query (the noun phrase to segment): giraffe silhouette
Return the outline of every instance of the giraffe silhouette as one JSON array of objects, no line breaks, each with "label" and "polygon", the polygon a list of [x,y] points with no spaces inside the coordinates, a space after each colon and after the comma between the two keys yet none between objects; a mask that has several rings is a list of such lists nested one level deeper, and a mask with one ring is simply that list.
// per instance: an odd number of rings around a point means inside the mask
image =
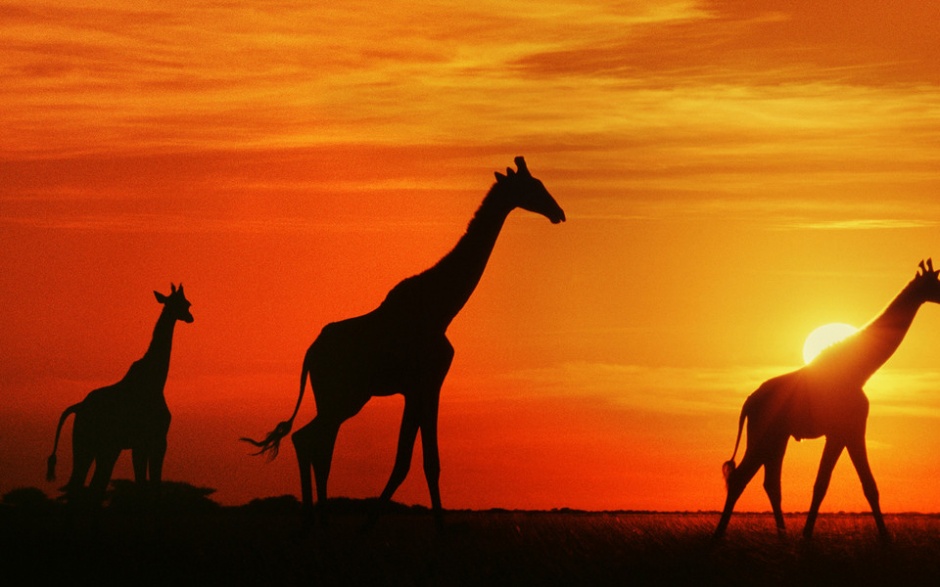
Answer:
[{"label": "giraffe silhouette", "polygon": [[[930,259],[920,262],[917,274],[877,317],[853,335],[825,350],[803,368],[766,381],[746,399],[739,418],[738,433],[733,456],[722,466],[728,488],[726,502],[715,533],[718,538],[725,533],[735,504],[746,486],[760,468],[764,466],[764,487],[772,506],[778,532],[784,534],[785,528],[781,507],[781,471],[784,454],[790,435],[797,439],[826,437],[824,448],[803,533],[806,538],[811,538],[820,506],[828,487],[835,464],[846,448],[854,465],[881,536],[888,536],[879,503],[879,492],[868,461],[865,437],[869,402],[863,390],[864,384],[892,355],[905,337],[920,306],[926,302],[940,303],[940,281]],[[740,464],[736,467],[734,461],[745,420],[747,420],[747,448]]]},{"label": "giraffe silhouette", "polygon": [[69,415],[75,414],[72,438],[73,467],[69,482],[62,488],[67,497],[76,497],[82,492],[89,470],[94,462],[95,468],[87,496],[99,504],[103,499],[116,462],[122,450],[131,449],[136,484],[142,487],[147,486],[148,474],[151,488],[159,492],[171,416],[164,397],[164,389],[168,374],[173,334],[176,321],[192,323],[191,305],[185,296],[182,284],[178,288],[171,283],[171,294],[167,296],[154,291],[157,300],[163,307],[155,325],[152,339],[144,356],[133,363],[124,377],[118,383],[91,391],[82,401],[66,408],[59,419],[52,453],[47,462],[47,480],[55,481],[56,451],[62,427]]},{"label": "giraffe silhouette", "polygon": [[300,381],[300,393],[292,416],[261,440],[243,439],[261,449],[256,453],[276,457],[280,441],[290,432],[299,409],[308,375],[318,411],[314,419],[291,435],[300,469],[302,500],[307,520],[313,511],[311,469],[315,477],[319,518],[323,517],[327,496],[327,483],[337,434],[341,423],[358,413],[371,397],[403,394],[404,406],[394,466],[378,503],[387,504],[408,473],[417,434],[421,432],[424,470],[436,524],[442,526],[442,511],[439,486],[440,470],[437,429],[440,390],[455,352],[445,333],[449,325],[468,300],[480,280],[501,229],[509,213],[518,207],[545,216],[553,223],[563,222],[566,216],[542,183],[530,174],[523,157],[515,157],[517,172],[507,167],[506,174],[496,173],[496,180],[455,247],[434,266],[397,284],[378,307],[369,314],[326,325],[305,354]]}]

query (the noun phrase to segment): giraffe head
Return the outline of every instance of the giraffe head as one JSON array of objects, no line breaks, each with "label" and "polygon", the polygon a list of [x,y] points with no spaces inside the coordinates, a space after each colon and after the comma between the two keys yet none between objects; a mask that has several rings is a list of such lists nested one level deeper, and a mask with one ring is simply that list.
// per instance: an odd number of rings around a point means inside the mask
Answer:
[{"label": "giraffe head", "polygon": [[928,258],[926,261],[922,260],[919,264],[919,270],[909,286],[917,294],[918,298],[926,302],[940,303],[940,271],[935,271],[932,263],[932,259]]},{"label": "giraffe head", "polygon": [[154,294],[158,302],[164,305],[164,311],[168,313],[174,320],[180,320],[187,323],[192,323],[194,319],[190,311],[191,304],[185,297],[182,283],[178,288],[171,282],[171,294],[168,296],[155,291]]},{"label": "giraffe head", "polygon": [[532,176],[527,168],[524,158],[520,156],[515,158],[517,172],[507,167],[505,175],[498,172],[495,173],[497,185],[508,200],[508,204],[513,208],[518,207],[544,216],[555,224],[566,221],[564,212],[540,181]]}]

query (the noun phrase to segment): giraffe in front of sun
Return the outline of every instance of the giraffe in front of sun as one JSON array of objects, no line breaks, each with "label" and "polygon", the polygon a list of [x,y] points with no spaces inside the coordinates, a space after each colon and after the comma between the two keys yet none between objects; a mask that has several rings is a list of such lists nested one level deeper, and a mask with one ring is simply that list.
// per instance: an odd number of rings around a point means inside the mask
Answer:
[{"label": "giraffe in front of sun", "polygon": [[[834,467],[843,450],[847,450],[856,470],[880,534],[888,535],[880,507],[878,489],[869,464],[865,439],[869,402],[863,390],[865,383],[894,353],[906,335],[920,306],[927,302],[940,303],[940,271],[934,271],[932,260],[920,261],[918,273],[877,317],[853,335],[823,351],[812,361],[800,369],[766,381],[746,399],[740,415],[734,454],[723,466],[727,487],[727,498],[714,536],[719,537],[725,533],[735,504],[749,482],[760,468],[764,467],[764,488],[770,500],[778,531],[782,534],[785,530],[781,506],[781,468],[789,436],[797,439],[826,437],[824,448],[803,533],[806,538],[811,537],[820,506],[828,487]],[[737,467],[734,460],[745,421],[747,421],[747,447],[741,462]]]},{"label": "giraffe in front of sun", "polygon": [[326,325],[307,351],[302,366],[299,396],[292,416],[261,440],[242,439],[260,448],[257,454],[276,456],[281,439],[290,432],[299,409],[308,376],[318,412],[313,420],[293,433],[292,439],[300,469],[302,500],[307,519],[313,510],[311,470],[315,478],[318,510],[322,517],[336,436],[342,423],[358,413],[371,397],[403,394],[405,402],[394,465],[389,479],[380,497],[380,503],[387,503],[408,474],[417,433],[421,433],[424,471],[436,524],[442,526],[442,510],[439,486],[440,469],[437,428],[440,391],[455,352],[445,333],[449,325],[468,300],[480,280],[507,215],[518,207],[541,215],[556,224],[565,221],[565,214],[540,181],[531,175],[522,156],[514,158],[518,170],[507,169],[505,174],[496,173],[496,180],[454,248],[430,269],[399,282],[376,309],[365,315]]}]

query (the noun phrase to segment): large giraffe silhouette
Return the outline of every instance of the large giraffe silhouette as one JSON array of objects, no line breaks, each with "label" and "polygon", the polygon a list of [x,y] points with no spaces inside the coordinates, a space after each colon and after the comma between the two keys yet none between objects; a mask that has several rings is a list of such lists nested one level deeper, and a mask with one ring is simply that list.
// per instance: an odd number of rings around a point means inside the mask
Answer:
[{"label": "large giraffe silhouette", "polygon": [[[727,487],[727,499],[715,533],[717,538],[725,533],[735,504],[746,486],[760,468],[764,466],[764,487],[771,503],[778,531],[782,534],[785,530],[781,506],[781,471],[784,454],[790,435],[798,440],[825,436],[826,440],[803,533],[806,538],[811,537],[820,506],[828,487],[833,469],[843,450],[847,450],[857,472],[880,534],[887,537],[887,531],[880,508],[878,490],[868,462],[865,436],[869,402],[863,390],[864,384],[892,355],[905,337],[920,306],[926,302],[940,303],[940,281],[930,259],[920,262],[920,269],[916,275],[876,318],[850,337],[828,348],[803,368],[766,381],[745,400],[740,416],[734,454],[723,466]],[[747,448],[740,464],[736,467],[734,461],[745,420],[747,420]]]},{"label": "large giraffe silhouette", "polygon": [[155,297],[163,306],[155,326],[152,339],[144,356],[132,364],[125,376],[118,383],[91,391],[82,401],[66,408],[59,419],[52,453],[48,460],[47,480],[55,480],[56,452],[62,426],[69,415],[75,414],[72,438],[73,467],[69,482],[62,488],[68,498],[81,493],[92,464],[96,466],[89,487],[89,497],[98,503],[103,499],[115,464],[122,450],[131,449],[135,481],[145,487],[148,475],[152,489],[159,491],[171,416],[164,397],[164,389],[168,374],[174,326],[177,321],[192,323],[191,304],[185,297],[182,284],[178,288],[171,283],[171,294],[167,296],[154,291]]},{"label": "large giraffe silhouette", "polygon": [[299,465],[303,506],[308,515],[313,511],[311,468],[315,477],[319,513],[327,501],[327,484],[336,437],[341,423],[358,413],[371,397],[403,394],[405,402],[395,461],[390,477],[380,497],[380,503],[387,503],[408,474],[417,433],[421,432],[424,470],[436,523],[442,525],[442,512],[439,485],[440,470],[437,429],[440,390],[455,352],[445,334],[449,324],[464,306],[480,280],[501,229],[509,213],[517,207],[546,216],[553,224],[566,220],[563,211],[538,179],[531,175],[522,156],[514,158],[518,171],[507,168],[505,175],[496,172],[496,180],[455,247],[433,267],[396,285],[377,309],[367,314],[325,326],[307,351],[303,363],[298,401],[289,420],[281,423],[261,441],[242,438],[261,449],[257,454],[276,456],[280,440],[290,432],[302,400],[308,375],[318,411],[314,419],[291,435]]}]

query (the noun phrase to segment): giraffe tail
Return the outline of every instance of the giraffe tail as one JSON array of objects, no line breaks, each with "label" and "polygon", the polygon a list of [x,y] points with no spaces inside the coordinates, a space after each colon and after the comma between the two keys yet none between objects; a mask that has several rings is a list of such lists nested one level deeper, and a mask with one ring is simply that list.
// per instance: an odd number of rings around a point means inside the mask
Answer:
[{"label": "giraffe tail", "polygon": [[61,430],[67,417],[77,411],[81,404],[81,402],[66,408],[62,413],[59,420],[55,436],[54,445],[52,453],[47,460],[47,472],[46,479],[50,482],[55,481],[56,477],[55,470],[57,462],[56,451],[57,453],[57,446],[60,438]]},{"label": "giraffe tail", "polygon": [[251,444],[260,449],[252,456],[267,455],[268,460],[273,460],[278,454],[281,440],[290,433],[295,418],[299,410],[309,372],[307,361],[305,358],[301,376],[299,395],[295,409],[289,420],[281,422],[269,433],[262,440],[256,440],[246,437],[241,437],[240,440]]},{"label": "giraffe tail", "polygon": [[726,484],[729,477],[734,471],[736,467],[735,459],[737,451],[739,447],[741,436],[742,436],[743,426],[747,416],[748,401],[745,401],[740,414],[736,441],[734,450],[731,459],[723,463],[722,471]]},{"label": "giraffe tail", "polygon": [[292,430],[292,421],[288,420],[280,423],[269,433],[262,440],[256,440],[246,437],[241,437],[240,440],[251,444],[260,449],[251,455],[267,455],[269,460],[273,460],[278,455],[280,442]]}]

